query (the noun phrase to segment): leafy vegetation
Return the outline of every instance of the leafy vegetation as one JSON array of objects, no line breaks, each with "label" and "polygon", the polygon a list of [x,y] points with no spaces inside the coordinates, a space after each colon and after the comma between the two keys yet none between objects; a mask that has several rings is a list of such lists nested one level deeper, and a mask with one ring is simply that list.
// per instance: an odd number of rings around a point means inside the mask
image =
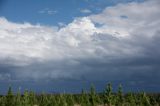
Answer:
[{"label": "leafy vegetation", "polygon": [[6,95],[0,96],[0,106],[160,106],[160,94],[146,94],[145,92],[135,93],[123,93],[122,85],[119,85],[117,92],[114,92],[113,94],[111,82],[110,84],[109,82],[104,90],[104,92],[102,93],[96,93],[95,87],[92,85],[90,89],[90,92],[84,92],[86,91],[82,90],[81,94],[44,94],[46,93],[38,94],[33,93],[35,92],[30,91],[30,92],[26,90],[23,94],[24,95],[22,95],[19,90],[16,94],[13,94],[12,89],[10,86]]}]

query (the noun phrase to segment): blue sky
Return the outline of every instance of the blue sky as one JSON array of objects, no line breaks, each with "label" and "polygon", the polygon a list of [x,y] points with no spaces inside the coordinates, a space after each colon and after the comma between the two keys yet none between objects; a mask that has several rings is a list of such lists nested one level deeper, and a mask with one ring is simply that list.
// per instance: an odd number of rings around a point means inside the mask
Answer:
[{"label": "blue sky", "polygon": [[[3,5],[1,5],[0,16],[6,17],[8,19],[15,22],[29,22],[34,24],[41,23],[39,24],[50,25],[56,25],[61,22],[68,24],[70,22],[76,17],[79,17],[88,15],[92,13],[98,13],[108,6],[112,6],[117,4],[120,3],[125,3],[135,1],[133,0],[108,0],[110,1],[102,0],[60,0],[45,0],[47,1],[41,0],[13,0],[15,1],[9,0],[2,0]],[[79,10],[84,10],[82,9],[87,9],[91,11],[91,13],[83,13]],[[54,13],[49,14],[48,15],[48,11],[52,11]],[[141,2],[143,0],[134,0],[137,2]],[[41,12],[44,11],[44,13]]]},{"label": "blue sky", "polygon": [[159,92],[160,84],[160,59],[159,61],[160,53],[159,47],[160,33],[160,12],[159,10],[160,0],[0,0],[0,82],[2,86],[0,86],[0,93],[5,93],[6,89],[10,85],[12,85],[15,91],[20,87],[22,90],[27,89],[31,89],[37,92],[45,91],[48,92],[80,92],[82,88],[88,89],[91,83],[95,84],[97,88],[97,91],[102,91],[107,82],[112,82],[114,87],[117,87],[119,83],[122,83],[126,92],[131,90],[136,91],[144,90],[150,92]]}]

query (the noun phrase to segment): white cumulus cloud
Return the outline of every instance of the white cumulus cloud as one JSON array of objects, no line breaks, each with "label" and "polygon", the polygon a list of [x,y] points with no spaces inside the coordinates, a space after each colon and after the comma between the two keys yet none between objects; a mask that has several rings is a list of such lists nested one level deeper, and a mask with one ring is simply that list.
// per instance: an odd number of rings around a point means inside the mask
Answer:
[{"label": "white cumulus cloud", "polygon": [[[70,23],[58,29],[56,26],[51,27],[49,26],[37,25],[33,25],[29,23],[15,23],[10,21],[5,18],[1,17],[0,20],[0,62],[3,67],[3,64],[16,67],[12,71],[8,68],[6,73],[10,73],[14,75],[14,77],[21,78],[29,77],[38,79],[45,78],[80,78],[86,75],[91,75],[87,78],[94,78],[94,75],[97,74],[97,79],[110,78],[117,76],[121,74],[128,78],[143,69],[153,71],[149,69],[159,68],[152,61],[156,57],[160,56],[160,52],[157,47],[158,43],[160,39],[159,32],[160,34],[160,15],[159,6],[160,2],[157,0],[150,0],[140,3],[135,3],[135,2],[123,4],[119,4],[115,6],[104,9],[102,13],[89,15],[90,16],[76,18]],[[137,63],[136,61],[139,61],[143,63]],[[136,66],[137,72],[133,66]],[[150,67],[146,69],[147,64],[149,64],[147,67]],[[143,61],[149,61],[147,63]]]}]

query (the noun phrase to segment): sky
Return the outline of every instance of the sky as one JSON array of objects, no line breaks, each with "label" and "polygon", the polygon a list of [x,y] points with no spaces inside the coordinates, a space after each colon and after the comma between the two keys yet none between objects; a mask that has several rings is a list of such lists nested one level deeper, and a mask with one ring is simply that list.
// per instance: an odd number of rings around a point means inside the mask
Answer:
[{"label": "sky", "polygon": [[0,0],[0,86],[0,93],[4,94],[8,86],[12,86],[14,90],[21,89],[23,92],[25,89],[32,90],[36,92],[41,92],[43,91],[51,93],[58,92],[69,92],[76,93],[81,92],[82,87],[87,90],[92,83],[96,86],[96,90],[100,92],[104,89],[105,85],[110,82],[116,87],[120,84],[124,86],[124,91],[133,91],[160,92],[160,51],[159,47],[160,33],[160,0],[44,0]]}]

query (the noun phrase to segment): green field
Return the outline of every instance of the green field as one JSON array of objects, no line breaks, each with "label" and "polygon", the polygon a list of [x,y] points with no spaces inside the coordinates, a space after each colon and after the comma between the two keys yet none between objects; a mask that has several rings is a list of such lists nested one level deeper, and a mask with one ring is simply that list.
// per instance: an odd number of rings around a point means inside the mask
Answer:
[{"label": "green field", "polygon": [[106,87],[102,93],[96,93],[95,89],[96,88],[92,85],[89,92],[84,92],[86,91],[82,90],[81,94],[44,94],[46,93],[39,94],[35,94],[35,93],[31,91],[27,91],[27,89],[22,95],[19,90],[16,94],[13,94],[12,89],[10,86],[6,95],[1,95],[0,100],[0,106],[160,106],[160,94],[144,93],[146,92],[132,93],[132,92],[123,94],[123,90],[121,85],[120,85],[116,93],[112,91],[112,85],[108,83]]}]

